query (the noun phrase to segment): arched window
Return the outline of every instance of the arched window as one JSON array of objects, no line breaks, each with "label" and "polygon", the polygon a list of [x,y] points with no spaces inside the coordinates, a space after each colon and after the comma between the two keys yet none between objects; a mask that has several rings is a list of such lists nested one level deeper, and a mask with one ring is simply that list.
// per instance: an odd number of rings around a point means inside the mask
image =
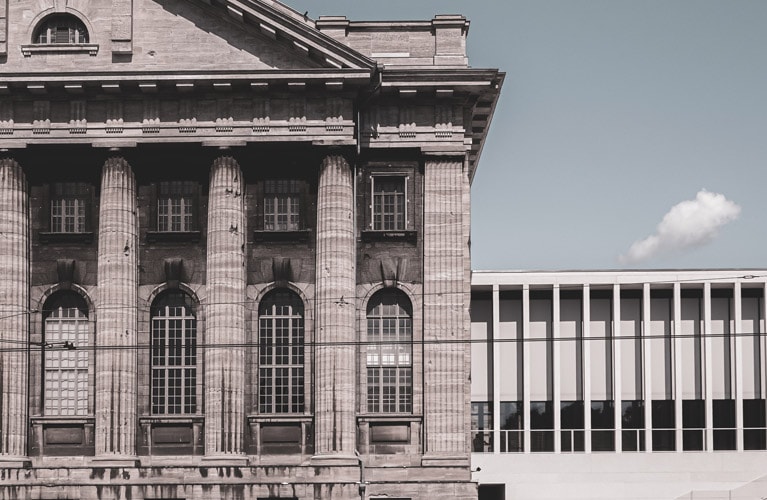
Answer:
[{"label": "arched window", "polygon": [[54,14],[43,19],[35,31],[33,38],[33,43],[40,44],[85,44],[89,42],[89,38],[87,30],[83,22],[73,15],[69,14]]},{"label": "arched window", "polygon": [[304,306],[299,296],[288,290],[271,291],[261,302],[259,310],[259,413],[303,413],[305,401],[304,391]]},{"label": "arched window", "polygon": [[89,337],[88,308],[83,298],[73,292],[60,292],[51,296],[43,305],[44,329],[44,412],[46,416],[80,416],[88,414],[88,397]]},{"label": "arched window", "polygon": [[412,411],[412,306],[405,293],[395,290],[384,290],[375,294],[368,303],[367,314],[367,411],[373,413],[406,413]]},{"label": "arched window", "polygon": [[195,304],[192,298],[184,292],[174,290],[163,292],[154,300],[151,310],[151,406],[153,414],[193,414],[197,412],[197,325]]}]

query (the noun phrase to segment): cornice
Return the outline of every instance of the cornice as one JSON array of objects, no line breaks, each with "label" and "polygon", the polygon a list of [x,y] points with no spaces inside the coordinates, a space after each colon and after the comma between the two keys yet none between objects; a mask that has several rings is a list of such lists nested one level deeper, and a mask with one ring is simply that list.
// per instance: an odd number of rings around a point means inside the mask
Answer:
[{"label": "cornice", "polygon": [[225,10],[229,16],[244,24],[249,25],[259,30],[265,35],[276,40],[281,40],[292,44],[301,51],[310,54],[321,57],[327,65],[342,68],[367,69],[375,69],[376,62],[318,30],[308,18],[300,19],[294,14],[292,15],[265,2],[257,0],[186,0],[197,5],[206,4],[216,9]]}]

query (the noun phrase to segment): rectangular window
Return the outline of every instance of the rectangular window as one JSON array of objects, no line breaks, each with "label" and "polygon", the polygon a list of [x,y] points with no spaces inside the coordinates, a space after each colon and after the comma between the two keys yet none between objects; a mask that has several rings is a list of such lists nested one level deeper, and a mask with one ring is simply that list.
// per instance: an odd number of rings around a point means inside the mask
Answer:
[{"label": "rectangular window", "polygon": [[561,421],[561,448],[563,452],[584,452],[584,401],[563,401],[560,403]]},{"label": "rectangular window", "polygon": [[266,180],[264,186],[264,230],[271,231],[296,231],[301,229],[300,218],[300,205],[301,182],[296,180]]},{"label": "rectangular window", "polygon": [[683,400],[682,405],[683,439],[683,450],[688,451],[700,451],[704,450],[705,412],[705,401],[700,399],[693,399],[691,400]]},{"label": "rectangular window", "polygon": [[481,402],[471,402],[471,415],[472,447],[473,452],[493,452],[492,427],[492,417],[493,413],[492,402],[483,401]]},{"label": "rectangular window", "polygon": [[45,321],[45,342],[59,346],[69,343],[77,349],[68,349],[64,347],[45,348],[45,368],[44,372],[45,386],[45,416],[71,416],[86,415],[88,411],[88,319],[78,308],[60,308],[53,311]]},{"label": "rectangular window", "polygon": [[531,451],[536,452],[550,452],[554,451],[554,429],[553,401],[531,401],[530,405],[531,431]]},{"label": "rectangular window", "polygon": [[89,191],[87,185],[79,183],[57,183],[52,186],[51,200],[50,205],[50,231],[53,233],[82,233],[86,231],[86,215],[89,199]]},{"label": "rectangular window", "polygon": [[281,413],[300,413],[304,411],[304,337],[303,304],[298,296],[282,289],[269,294],[259,307],[259,412],[264,414]]},{"label": "rectangular window", "polygon": [[614,401],[610,400],[605,400],[601,401],[591,401],[591,408],[592,432],[592,451],[614,451],[615,447],[614,430],[615,426],[614,413]]},{"label": "rectangular window", "polygon": [[621,416],[622,422],[622,447],[623,451],[645,451],[645,437],[644,428],[645,424],[644,411],[644,401],[640,400],[635,400],[631,401],[621,401],[622,412]]},{"label": "rectangular window", "polygon": [[523,405],[521,401],[511,401],[509,402],[501,402],[500,410],[501,448],[501,452],[524,452],[523,415]]},{"label": "rectangular window", "polygon": [[408,413],[412,411],[413,394],[412,389],[413,380],[412,355],[412,313],[406,298],[397,293],[391,292],[377,296],[375,305],[371,307],[367,317],[367,345],[366,349],[367,381],[367,411],[375,413]]},{"label": "rectangular window", "polygon": [[675,409],[674,400],[652,400],[652,424],[653,428],[652,435],[653,451],[676,451],[675,430]]},{"label": "rectangular window", "polygon": [[197,412],[197,378],[196,319],[187,307],[168,305],[157,311],[152,317],[151,346],[151,368],[152,414],[192,414]]},{"label": "rectangular window", "polygon": [[767,449],[766,444],[767,434],[764,429],[767,425],[765,408],[767,402],[763,399],[743,399],[743,406],[744,438],[744,449],[749,450],[763,450]]},{"label": "rectangular window", "polygon": [[376,231],[401,231],[407,229],[406,204],[406,176],[373,176],[371,180],[372,198],[372,229]]},{"label": "rectangular window", "polygon": [[713,436],[714,442],[713,444],[714,450],[736,450],[736,442],[735,399],[716,399],[712,401],[713,405]]},{"label": "rectangular window", "polygon": [[195,182],[163,182],[158,185],[157,210],[157,231],[162,232],[190,232],[196,230],[195,217],[195,209],[198,187]]}]

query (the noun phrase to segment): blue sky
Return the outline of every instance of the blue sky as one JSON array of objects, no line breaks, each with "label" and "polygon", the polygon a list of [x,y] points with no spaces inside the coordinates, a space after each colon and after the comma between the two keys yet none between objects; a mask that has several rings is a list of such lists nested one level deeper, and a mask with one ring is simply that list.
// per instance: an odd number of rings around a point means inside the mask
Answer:
[{"label": "blue sky", "polygon": [[767,1],[741,0],[287,0],[288,5],[311,16],[342,14],[354,20],[383,19],[429,19],[438,13],[462,13],[472,21],[468,42],[471,66],[501,68],[508,76],[472,190],[472,265],[474,269],[566,269],[767,267],[767,196],[767,5]]}]

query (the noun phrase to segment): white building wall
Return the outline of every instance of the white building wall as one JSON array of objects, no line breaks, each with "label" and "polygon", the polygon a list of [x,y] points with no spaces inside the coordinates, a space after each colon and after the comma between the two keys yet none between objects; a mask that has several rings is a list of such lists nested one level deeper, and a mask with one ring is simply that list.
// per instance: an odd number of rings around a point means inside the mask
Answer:
[{"label": "white building wall", "polygon": [[[495,415],[504,403],[523,401],[523,442],[515,447],[499,446],[503,423],[496,417],[493,428],[481,430],[497,435],[491,448],[473,455],[474,479],[481,484],[504,484],[507,498],[573,498],[762,498],[744,496],[764,486],[763,497],[767,494],[767,456],[767,432],[765,390],[765,310],[766,271],[722,270],[718,271],[546,272],[473,273],[473,292],[496,291],[498,312],[493,311],[493,301],[479,301],[472,308],[473,339],[491,338],[492,320],[497,313],[499,333],[487,350],[473,345],[476,362],[472,370],[472,396],[496,406]],[[540,446],[540,432],[531,427],[530,402],[549,401],[554,411],[553,446]],[[583,431],[568,430],[565,444],[560,402],[583,401]],[[604,429],[604,418],[591,411],[592,402],[614,402],[614,429]],[[722,428],[722,407],[735,405],[733,432]],[[621,411],[640,401],[633,410],[641,429],[631,429]],[[654,423],[654,407],[665,405],[672,413],[671,421],[662,426],[660,413]],[[605,433],[613,433],[613,451],[596,451],[606,446]],[[498,372],[494,380],[498,387],[491,388],[493,363]],[[691,415],[703,424],[686,424]],[[602,418],[601,429],[592,419]],[[577,433],[584,435],[577,445]]]}]

